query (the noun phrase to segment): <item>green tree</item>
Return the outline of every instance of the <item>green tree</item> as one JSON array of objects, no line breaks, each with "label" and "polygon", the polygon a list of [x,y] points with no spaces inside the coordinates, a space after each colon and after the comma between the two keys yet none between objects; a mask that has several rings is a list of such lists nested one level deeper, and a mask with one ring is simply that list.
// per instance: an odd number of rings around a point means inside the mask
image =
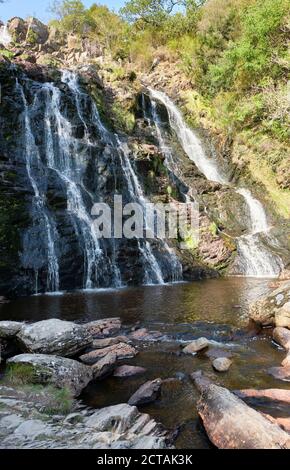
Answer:
[{"label": "green tree", "polygon": [[163,23],[176,7],[186,7],[187,0],[129,0],[121,10],[120,9],[121,13],[127,21],[133,23],[140,20],[145,23],[155,26],[158,26]]}]

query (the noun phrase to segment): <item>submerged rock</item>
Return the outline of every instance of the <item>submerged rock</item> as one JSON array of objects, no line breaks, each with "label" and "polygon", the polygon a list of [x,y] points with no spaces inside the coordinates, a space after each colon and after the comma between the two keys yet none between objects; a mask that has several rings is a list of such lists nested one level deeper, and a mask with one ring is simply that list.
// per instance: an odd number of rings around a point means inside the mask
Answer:
[{"label": "submerged rock", "polygon": [[207,339],[203,337],[196,339],[189,344],[183,348],[183,352],[186,353],[191,354],[195,354],[195,353],[204,349],[208,347],[209,343]]},{"label": "submerged rock", "polygon": [[23,326],[17,335],[18,341],[25,352],[47,354],[54,354],[64,356],[73,356],[83,350],[92,343],[92,337],[87,330],[87,329],[72,322],[64,321],[57,319],[48,319],[32,324]]},{"label": "submerged rock", "polygon": [[[37,354],[21,354],[12,358],[7,361],[15,378],[19,375],[22,381],[24,380],[28,383],[43,384],[51,384],[59,388],[68,388],[71,392],[73,396],[78,396],[81,392],[93,378],[93,369],[74,360],[53,355]],[[22,364],[23,368],[20,367]]]},{"label": "submerged rock", "polygon": [[90,364],[90,365],[95,363],[108,354],[112,353],[116,355],[117,360],[121,360],[126,359],[133,358],[137,353],[136,349],[129,345],[125,343],[119,343],[102,349],[98,349],[82,355],[80,358],[81,361],[86,364]]},{"label": "submerged rock", "polygon": [[161,332],[157,331],[149,331],[145,328],[140,328],[135,331],[131,333],[130,333],[129,337],[131,340],[144,341],[155,341],[159,339],[163,336]]},{"label": "submerged rock", "polygon": [[142,405],[153,402],[154,401],[159,398],[161,391],[162,380],[159,378],[156,379],[151,381],[148,381],[145,383],[132,395],[128,401],[128,404],[137,406]]},{"label": "submerged rock", "polygon": [[220,358],[216,358],[212,363],[213,368],[217,371],[220,372],[226,372],[230,367],[232,363],[233,362],[229,359],[225,357],[218,357]]},{"label": "submerged rock", "polygon": [[197,409],[209,438],[213,444],[219,448],[226,449],[279,449],[290,448],[290,436],[277,425],[272,423],[260,413],[250,407],[228,390],[224,388],[203,380],[197,377],[195,381],[201,393],[201,396],[197,404]]},{"label": "submerged rock", "polygon": [[142,367],[138,366],[124,365],[117,367],[115,371],[114,372],[114,377],[123,378],[129,377],[141,374],[147,371],[146,370],[146,369]]},{"label": "submerged rock", "polygon": [[290,382],[290,367],[272,367],[268,369],[268,373],[277,379],[288,382]]},{"label": "submerged rock", "polygon": [[287,350],[290,350],[290,332],[288,329],[281,327],[276,327],[273,331],[273,339],[284,348]]},{"label": "submerged rock", "polygon": [[112,337],[101,339],[95,339],[92,344],[92,347],[98,349],[102,349],[106,347],[114,345],[122,342],[123,343],[128,343],[129,341],[129,339],[127,337],[123,336],[118,336],[116,337]]}]

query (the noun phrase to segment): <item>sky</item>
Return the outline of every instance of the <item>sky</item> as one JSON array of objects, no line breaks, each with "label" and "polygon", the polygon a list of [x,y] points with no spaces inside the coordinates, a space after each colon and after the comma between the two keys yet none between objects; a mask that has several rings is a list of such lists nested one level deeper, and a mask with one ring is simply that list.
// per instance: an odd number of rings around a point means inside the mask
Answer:
[{"label": "sky", "polygon": [[[24,18],[24,19],[29,16],[34,16],[44,22],[48,21],[52,17],[48,10],[50,4],[52,3],[51,0],[5,0],[5,3],[0,3],[0,19],[5,22],[12,17],[17,16]],[[88,7],[95,3],[103,4],[117,11],[125,2],[125,0],[83,0],[83,3]]]}]

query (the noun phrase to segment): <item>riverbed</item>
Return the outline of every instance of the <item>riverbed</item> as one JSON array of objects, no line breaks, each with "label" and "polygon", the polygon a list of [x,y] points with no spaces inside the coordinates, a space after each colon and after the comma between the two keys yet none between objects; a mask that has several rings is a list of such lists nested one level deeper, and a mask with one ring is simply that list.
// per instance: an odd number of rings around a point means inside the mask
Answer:
[{"label": "riverbed", "polygon": [[[93,382],[84,391],[80,398],[85,404],[95,408],[126,402],[139,386],[147,380],[157,378],[170,379],[163,384],[161,399],[150,405],[142,407],[142,411],[147,412],[159,421],[167,428],[179,428],[179,434],[175,444],[178,448],[205,448],[212,447],[203,430],[195,409],[195,405],[198,395],[189,377],[192,372],[201,369],[211,376],[216,382],[232,390],[244,388],[290,388],[290,383],[278,381],[267,373],[268,367],[280,365],[286,353],[271,341],[268,329],[261,332],[248,325],[247,315],[249,304],[260,295],[268,291],[272,281],[265,279],[243,278],[234,277],[224,279],[153,286],[146,286],[114,290],[97,290],[34,296],[27,298],[21,298],[0,306],[0,319],[31,321],[53,318],[81,322],[88,322],[96,319],[119,316],[126,331],[137,325],[162,333],[161,341],[139,342],[139,354],[133,359],[126,361],[126,364],[139,365],[147,369],[146,374],[124,379],[111,377],[99,382]],[[209,349],[194,356],[181,354],[181,348],[186,342],[202,336],[212,341]],[[225,355],[231,355],[233,363],[229,371],[222,374],[213,371],[211,364],[212,355]],[[259,409],[267,412],[267,404],[261,402]],[[271,413],[279,415],[279,408]]]}]

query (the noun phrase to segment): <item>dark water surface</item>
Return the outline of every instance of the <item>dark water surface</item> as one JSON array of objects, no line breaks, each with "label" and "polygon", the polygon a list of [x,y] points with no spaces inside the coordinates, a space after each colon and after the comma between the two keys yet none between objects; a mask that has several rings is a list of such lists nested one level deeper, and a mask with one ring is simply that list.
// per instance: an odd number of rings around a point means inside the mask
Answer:
[{"label": "dark water surface", "polygon": [[[276,380],[267,373],[267,368],[281,363],[285,353],[272,343],[267,330],[260,334],[248,327],[247,315],[249,303],[269,289],[269,280],[237,278],[222,279],[160,286],[150,286],[125,289],[67,293],[60,295],[44,295],[20,299],[0,306],[0,319],[33,321],[50,318],[58,318],[75,321],[84,322],[107,317],[120,316],[126,330],[138,322],[149,329],[161,331],[164,335],[162,341],[139,344],[139,355],[124,363],[144,366],[148,370],[145,374],[131,378],[123,379],[112,377],[100,382],[91,383],[83,393],[81,399],[93,408],[126,402],[139,386],[147,380],[159,377],[164,379],[174,378],[163,385],[161,399],[141,409],[161,422],[168,428],[180,427],[181,431],[176,442],[176,447],[187,448],[205,448],[211,445],[207,439],[198,418],[195,405],[198,395],[188,375],[198,369],[204,370],[218,383],[232,390],[243,388],[290,388],[290,384]],[[205,351],[194,356],[180,354],[180,346],[183,342],[194,339],[203,335],[213,342],[208,351],[225,351],[233,356],[233,364],[227,373],[220,374],[213,371],[211,361]],[[267,406],[263,406],[263,411],[267,411]],[[274,411],[279,416],[279,410]]]}]

